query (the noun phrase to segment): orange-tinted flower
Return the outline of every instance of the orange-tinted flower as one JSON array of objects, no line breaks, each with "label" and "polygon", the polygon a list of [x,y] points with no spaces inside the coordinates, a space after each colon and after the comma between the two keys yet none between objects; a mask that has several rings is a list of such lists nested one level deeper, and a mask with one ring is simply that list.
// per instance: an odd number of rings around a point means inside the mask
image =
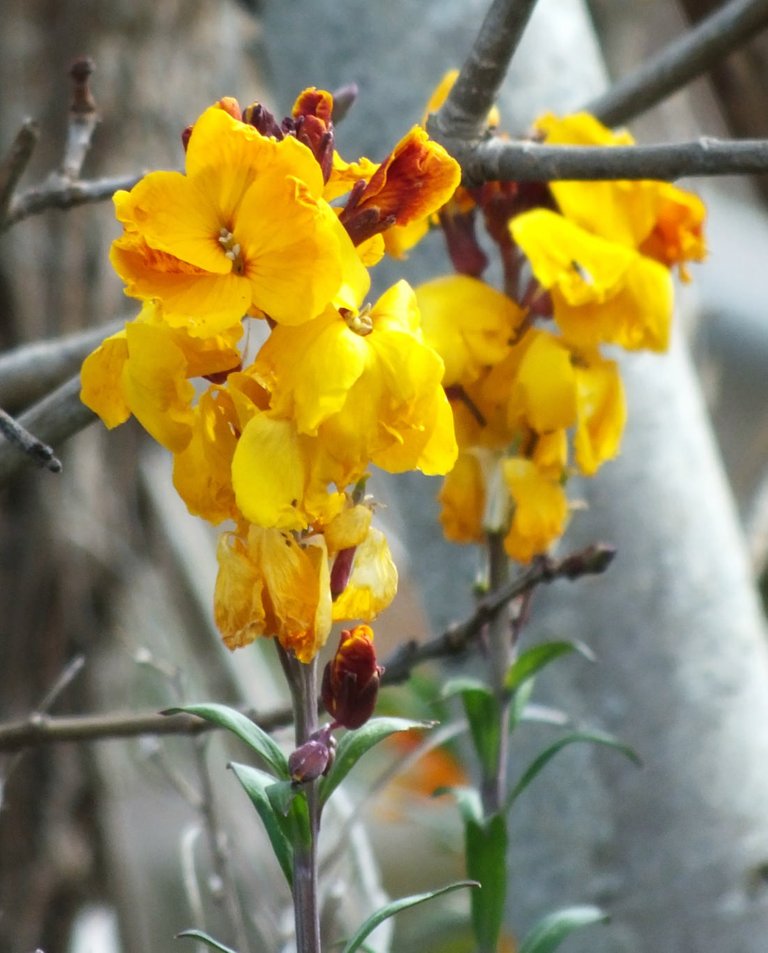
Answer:
[{"label": "orange-tinted flower", "polygon": [[276,142],[214,105],[195,122],[186,156],[186,172],[152,172],[128,192],[115,193],[115,206],[126,233],[113,244],[112,263],[127,285],[127,293],[140,298],[160,298],[169,312],[183,313],[204,334],[236,324],[245,314],[268,315],[277,322],[297,324],[316,316],[337,293],[343,278],[343,262],[350,241],[322,196],[323,176],[312,151],[291,136]]}]

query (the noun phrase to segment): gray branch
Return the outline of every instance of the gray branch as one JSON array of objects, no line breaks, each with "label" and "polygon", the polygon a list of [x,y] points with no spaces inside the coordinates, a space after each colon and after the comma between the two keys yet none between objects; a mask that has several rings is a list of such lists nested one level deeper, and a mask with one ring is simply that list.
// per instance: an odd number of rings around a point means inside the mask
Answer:
[{"label": "gray branch", "polygon": [[507,71],[509,62],[517,47],[537,0],[494,0],[485,18],[471,50],[447,99],[431,123],[440,138],[464,138],[471,141],[481,135],[488,112],[494,104]]},{"label": "gray branch", "polygon": [[619,125],[649,109],[709,69],[718,61],[756,35],[768,25],[768,0],[732,0],[671,43],[634,73],[621,80],[605,93],[589,101],[583,108],[609,126]]},{"label": "gray branch", "polygon": [[472,185],[485,181],[529,181],[647,179],[674,180],[688,176],[710,176],[764,172],[768,171],[768,140],[748,140],[726,141],[703,137],[694,141],[671,144],[604,147],[578,146],[549,146],[529,141],[512,142],[494,138],[474,146],[456,145],[450,150],[463,167],[466,182]]}]

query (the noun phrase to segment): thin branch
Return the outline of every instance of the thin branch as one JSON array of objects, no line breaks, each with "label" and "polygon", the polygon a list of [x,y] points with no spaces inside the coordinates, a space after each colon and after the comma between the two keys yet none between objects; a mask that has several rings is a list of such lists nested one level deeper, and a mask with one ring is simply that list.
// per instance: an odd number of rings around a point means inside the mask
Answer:
[{"label": "thin branch", "polygon": [[467,184],[476,184],[485,181],[621,180],[653,179],[670,181],[689,176],[713,176],[764,172],[768,171],[768,140],[748,140],[726,141],[703,137],[698,140],[672,144],[598,147],[586,146],[549,146],[529,141],[512,142],[493,138],[475,146],[453,148],[453,155],[462,166]]},{"label": "thin branch", "polygon": [[[613,547],[603,544],[595,544],[561,559],[541,557],[509,584],[479,600],[472,616],[434,639],[421,643],[414,641],[403,643],[385,663],[385,670],[382,680],[385,685],[397,684],[406,680],[415,666],[427,661],[456,656],[464,652],[478,636],[486,624],[505,603],[541,584],[552,582],[557,579],[575,579],[604,572],[610,564],[615,554]],[[168,717],[153,713],[110,713],[105,715],[50,717],[37,713],[25,719],[0,724],[0,751],[15,751],[26,747],[59,742],[106,740],[144,735],[196,735],[216,728],[210,723],[194,716],[176,715]],[[245,712],[265,730],[270,731],[292,724],[293,708],[285,707],[265,714]]]},{"label": "thin branch", "polygon": [[6,218],[0,225],[0,231],[4,231],[23,219],[50,209],[68,209],[79,205],[101,201],[111,198],[115,192],[122,189],[129,190],[141,179],[144,173],[72,182],[62,179],[57,175],[42,183],[23,192],[12,201]]},{"label": "thin branch", "polygon": [[[79,431],[97,419],[96,415],[80,401],[80,382],[78,374],[48,395],[19,417],[18,423],[31,432],[37,435],[38,439],[54,446]],[[26,463],[25,457],[19,453],[14,445],[8,442],[0,442],[0,485],[7,481],[24,467]]]},{"label": "thin branch", "polygon": [[559,560],[548,557],[540,557],[526,570],[507,584],[479,600],[472,616],[463,622],[450,628],[441,635],[422,643],[414,641],[404,642],[386,662],[382,682],[387,685],[400,683],[406,680],[415,666],[427,661],[452,657],[462,654],[503,605],[541,584],[564,578],[573,580],[586,575],[600,574],[606,570],[615,556],[615,548],[605,544],[595,544]]},{"label": "thin branch", "polygon": [[66,146],[60,174],[68,181],[75,181],[79,178],[82,167],[91,145],[92,138],[99,121],[96,105],[89,86],[89,81],[94,69],[94,62],[88,57],[78,57],[71,65],[69,73],[72,83],[72,101],[70,106]]},{"label": "thin branch", "polygon": [[445,102],[428,127],[440,141],[458,138],[475,140],[482,134],[488,113],[494,104],[507,71],[509,62],[517,47],[537,0],[494,0],[483,22],[469,54],[461,69],[458,77]]},{"label": "thin branch", "polygon": [[60,460],[56,457],[52,448],[33,435],[4,410],[0,407],[0,432],[6,439],[9,445],[15,447],[20,453],[25,455],[37,465],[46,468],[52,472],[57,473],[61,471],[62,467]]},{"label": "thin branch", "polygon": [[583,108],[609,126],[619,125],[649,109],[709,69],[718,61],[756,35],[768,25],[768,0],[731,0],[650,59],[634,73],[617,82],[609,91],[587,103]]},{"label": "thin branch", "polygon": [[39,138],[40,130],[38,124],[30,119],[26,119],[18,131],[9,151],[0,163],[0,223],[4,222],[17,184],[28,164]]}]

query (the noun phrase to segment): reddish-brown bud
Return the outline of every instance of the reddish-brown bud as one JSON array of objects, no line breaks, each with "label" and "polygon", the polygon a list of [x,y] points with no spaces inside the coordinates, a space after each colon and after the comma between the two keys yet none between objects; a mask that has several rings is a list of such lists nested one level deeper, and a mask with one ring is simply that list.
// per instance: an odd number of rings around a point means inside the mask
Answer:
[{"label": "reddish-brown bud", "polygon": [[326,665],[323,676],[321,695],[324,706],[337,723],[349,729],[358,728],[369,719],[374,709],[383,668],[377,664],[371,627],[359,624],[354,629],[342,631],[339,646],[333,659]]},{"label": "reddish-brown bud", "polygon": [[335,753],[335,739],[331,736],[332,726],[327,725],[312,734],[308,741],[292,752],[288,761],[288,767],[291,778],[294,783],[308,783],[327,773],[332,765]]}]

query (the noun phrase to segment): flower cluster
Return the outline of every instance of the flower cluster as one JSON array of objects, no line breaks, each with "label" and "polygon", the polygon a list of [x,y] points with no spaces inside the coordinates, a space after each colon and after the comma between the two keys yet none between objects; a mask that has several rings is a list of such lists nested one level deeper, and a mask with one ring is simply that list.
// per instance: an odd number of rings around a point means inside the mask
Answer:
[{"label": "flower cluster", "polygon": [[263,635],[274,636],[303,663],[313,658],[337,620],[374,618],[394,597],[398,578],[383,533],[372,525],[372,502],[362,490],[371,464],[395,473],[416,468],[428,474],[446,474],[458,457],[451,410],[443,386],[443,359],[423,339],[416,293],[403,281],[369,304],[370,269],[384,254],[386,232],[426,220],[448,201],[459,183],[459,167],[419,126],[411,130],[382,163],[344,161],[334,149],[333,98],[326,92],[309,88],[298,97],[290,116],[280,123],[259,103],[242,110],[234,99],[225,99],[206,110],[185,134],[186,170],[148,173],[130,192],[117,192],[114,205],[124,233],[112,244],[111,259],[130,296],[143,302],[139,316],[88,356],[82,368],[82,399],[111,428],[134,416],[174,457],[174,485],[191,512],[215,524],[229,523],[219,542],[215,616],[226,645],[235,649]]},{"label": "flower cluster", "polygon": [[[624,393],[617,363],[604,354],[604,346],[663,351],[668,343],[673,302],[672,266],[678,266],[682,280],[689,280],[684,263],[704,259],[702,228],[705,210],[699,198],[665,182],[487,183],[478,188],[460,188],[438,215],[457,275],[432,280],[416,290],[426,337],[445,362],[444,385],[451,401],[460,453],[440,492],[444,535],[456,542],[481,542],[489,531],[504,533],[507,555],[523,563],[543,552],[564,533],[570,507],[564,486],[573,472],[590,476],[618,452],[626,415]],[[536,123],[535,136],[551,144],[626,145],[633,141],[627,133],[615,134],[584,113],[562,118],[546,115]],[[503,292],[482,280],[489,258],[476,233],[479,220],[501,260]]]}]

